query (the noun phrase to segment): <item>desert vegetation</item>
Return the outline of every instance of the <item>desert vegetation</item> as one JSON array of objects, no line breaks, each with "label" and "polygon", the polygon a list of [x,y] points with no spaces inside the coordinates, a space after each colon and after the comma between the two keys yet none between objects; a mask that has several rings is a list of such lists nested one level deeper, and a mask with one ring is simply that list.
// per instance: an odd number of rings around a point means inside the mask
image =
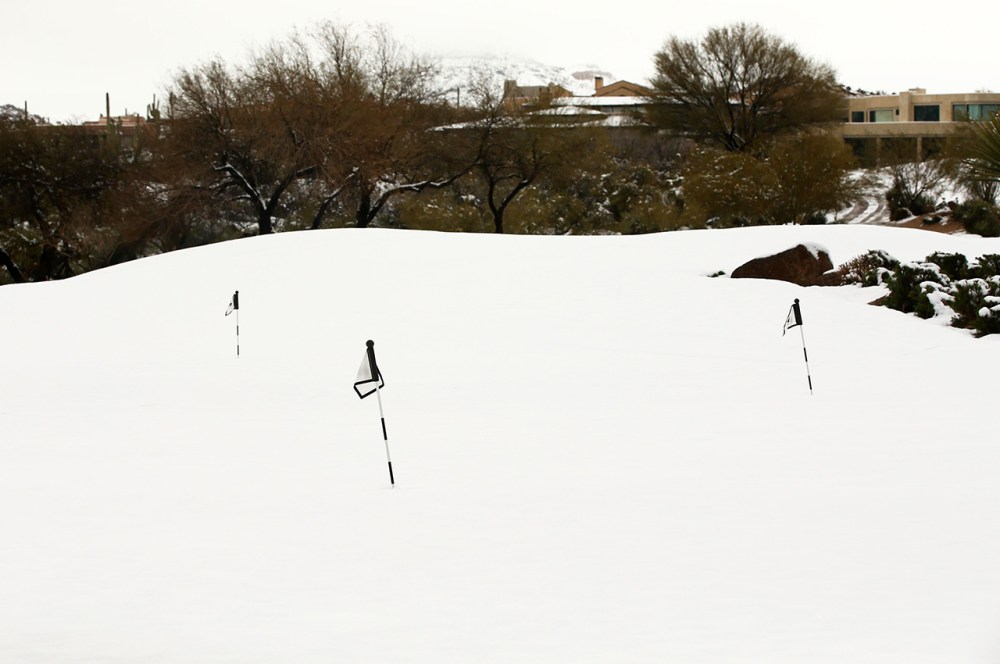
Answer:
[{"label": "desert vegetation", "polygon": [[[858,197],[875,191],[874,179],[860,171],[853,152],[828,130],[844,115],[844,97],[832,69],[807,57],[795,46],[755,25],[739,24],[713,29],[700,39],[669,38],[653,58],[656,69],[651,96],[627,132],[593,123],[568,120],[544,100],[527,107],[511,103],[496,72],[471,72],[463,104],[434,86],[437,63],[407,49],[383,26],[360,31],[325,22],[249,54],[243,63],[214,60],[180,68],[133,132],[111,117],[102,126],[57,126],[12,105],[0,108],[0,283],[57,279],[149,255],[251,235],[342,227],[385,227],[464,232],[555,234],[638,234],[678,229],[773,224],[829,223]],[[943,183],[958,183],[965,200],[951,202],[947,212],[975,234],[997,235],[998,119],[974,125],[952,151],[918,163],[902,160],[882,166],[885,197],[896,220],[936,212]]]}]

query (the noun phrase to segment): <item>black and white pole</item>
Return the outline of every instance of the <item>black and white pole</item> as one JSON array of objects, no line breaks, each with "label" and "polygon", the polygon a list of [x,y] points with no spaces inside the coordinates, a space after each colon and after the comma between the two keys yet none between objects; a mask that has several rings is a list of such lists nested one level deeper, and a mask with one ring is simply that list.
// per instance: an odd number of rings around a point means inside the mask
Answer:
[{"label": "black and white pole", "polygon": [[813,393],[813,389],[806,345],[804,340],[804,336],[801,311],[798,298],[796,298],[793,303],[792,307],[796,324],[799,327],[803,350],[809,388],[811,396]]},{"label": "black and white pole", "polygon": [[239,343],[239,303],[238,290],[234,292],[234,293],[226,312],[226,317],[231,313],[235,312],[236,316],[236,355],[238,358],[240,354]]},{"label": "black and white pole", "polygon": [[378,367],[375,357],[373,340],[367,340],[366,345],[366,353],[362,361],[354,387],[355,391],[361,400],[375,392],[378,401],[381,424],[391,485],[394,487],[394,475],[388,442],[386,425],[380,391],[381,387],[384,387],[384,380]]},{"label": "black and white pole", "polygon": [[[239,317],[239,310],[238,305],[235,310],[236,314],[236,355],[238,359],[240,355]],[[238,298],[238,291],[234,294],[234,298]]]},{"label": "black and white pole", "polygon": [[380,395],[380,389],[376,384],[376,394],[379,407],[382,430],[386,454],[388,468],[391,486],[394,486],[394,477],[391,458],[388,443],[385,420],[382,403]]}]

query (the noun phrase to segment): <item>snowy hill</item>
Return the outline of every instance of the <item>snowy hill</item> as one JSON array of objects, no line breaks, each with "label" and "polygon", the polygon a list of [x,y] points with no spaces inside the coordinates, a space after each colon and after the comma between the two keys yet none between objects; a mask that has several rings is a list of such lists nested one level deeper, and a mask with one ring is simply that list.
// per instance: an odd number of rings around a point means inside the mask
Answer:
[{"label": "snowy hill", "polygon": [[491,77],[502,90],[503,80],[516,80],[521,86],[539,86],[555,83],[580,96],[591,96],[595,90],[594,81],[595,76],[603,76],[607,84],[617,80],[614,74],[603,70],[599,66],[590,64],[568,67],[554,66],[513,55],[456,55],[444,56],[438,59],[441,69],[435,88],[441,90],[461,89],[463,97],[468,89],[470,80],[485,73]]},{"label": "snowy hill", "polygon": [[[912,261],[938,250],[1000,254],[1000,240],[868,226],[807,226],[683,232],[637,237],[505,237],[374,230],[330,230],[254,238],[146,259],[61,282],[0,287],[4,368],[0,402],[0,661],[33,664],[136,662],[542,662],[995,663],[1000,657],[1000,529],[1000,450],[992,436],[1000,342],[868,305],[880,289],[798,287],[785,283],[706,276],[804,241],[824,246],[837,264],[872,248]],[[397,485],[389,487],[377,403],[358,400],[351,388],[368,338],[373,339],[387,387],[381,392]],[[792,299],[800,298],[815,394],[809,395],[799,332],[779,334]],[[240,358],[235,355],[235,319],[222,315],[234,289],[240,291]]]}]

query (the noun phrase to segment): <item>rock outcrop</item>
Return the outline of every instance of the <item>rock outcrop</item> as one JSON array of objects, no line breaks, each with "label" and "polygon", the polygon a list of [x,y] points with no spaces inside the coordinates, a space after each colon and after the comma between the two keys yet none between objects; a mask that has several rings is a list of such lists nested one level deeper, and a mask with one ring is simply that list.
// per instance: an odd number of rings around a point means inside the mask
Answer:
[{"label": "rock outcrop", "polygon": [[800,244],[792,248],[773,255],[754,259],[735,269],[730,278],[749,278],[778,280],[790,282],[802,286],[827,285],[839,285],[839,277],[833,270],[833,264],[827,252]]}]

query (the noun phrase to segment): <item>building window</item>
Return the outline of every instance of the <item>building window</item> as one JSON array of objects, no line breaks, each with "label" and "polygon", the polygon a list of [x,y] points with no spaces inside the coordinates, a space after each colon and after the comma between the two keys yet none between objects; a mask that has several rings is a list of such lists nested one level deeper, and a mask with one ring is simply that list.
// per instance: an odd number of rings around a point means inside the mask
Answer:
[{"label": "building window", "polygon": [[885,109],[881,110],[869,110],[869,122],[875,123],[880,122],[893,122],[893,111],[890,109]]},{"label": "building window", "polygon": [[865,120],[865,115],[864,111],[852,111],[851,114],[850,122],[855,123],[863,123]]},{"label": "building window", "polygon": [[914,113],[913,115],[914,121],[921,122],[940,122],[940,105],[915,105],[913,109]]},{"label": "building window", "polygon": [[1000,104],[953,104],[952,112],[954,121],[966,120],[979,121],[987,119],[1000,111]]}]

